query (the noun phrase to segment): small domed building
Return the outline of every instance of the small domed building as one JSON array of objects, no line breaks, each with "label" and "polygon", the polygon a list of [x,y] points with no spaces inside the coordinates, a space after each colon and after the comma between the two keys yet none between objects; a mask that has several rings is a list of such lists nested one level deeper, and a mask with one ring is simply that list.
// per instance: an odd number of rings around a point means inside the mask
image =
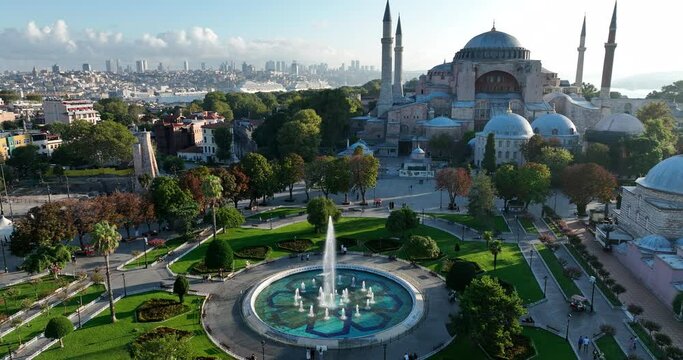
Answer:
[{"label": "small domed building", "polygon": [[561,114],[554,112],[544,114],[535,119],[531,124],[534,134],[541,136],[545,141],[555,141],[566,149],[571,151],[577,148],[580,138],[580,136],[573,122],[567,117]]},{"label": "small domed building", "polygon": [[617,113],[605,117],[598,122],[593,128],[586,130],[585,140],[589,143],[600,143],[608,145],[613,145],[618,144],[621,140],[642,135],[645,131],[645,127],[641,121],[633,115],[626,113]]},{"label": "small domed building", "polygon": [[476,141],[474,151],[474,159],[476,167],[480,167],[484,158],[488,135],[493,132],[495,141],[495,152],[496,164],[513,163],[520,165],[526,162],[521,151],[521,146],[527,143],[534,134],[531,126],[525,118],[517,114],[513,113],[510,108],[506,113],[494,116],[485,126],[483,131],[477,133],[475,137]]},{"label": "small domed building", "polygon": [[683,155],[676,155],[664,160],[652,168],[647,175],[636,180],[635,186],[623,186],[621,208],[614,210],[620,228],[634,236],[637,240],[619,245],[616,252],[618,259],[665,303],[671,306],[671,302],[678,292],[683,291]]},{"label": "small domed building", "polygon": [[431,167],[431,160],[426,156],[426,152],[418,145],[411,153],[408,159],[403,163],[399,172],[399,176],[402,177],[430,178],[434,177],[434,172]]}]

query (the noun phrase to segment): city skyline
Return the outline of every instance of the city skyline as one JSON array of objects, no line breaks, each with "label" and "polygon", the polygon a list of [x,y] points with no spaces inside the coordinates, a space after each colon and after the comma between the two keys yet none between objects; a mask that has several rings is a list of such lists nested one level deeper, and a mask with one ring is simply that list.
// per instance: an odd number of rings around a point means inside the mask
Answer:
[{"label": "city skyline", "polygon": [[[138,4],[128,7],[125,0],[104,12],[93,12],[73,6],[43,2],[39,13],[35,5],[16,2],[12,6],[17,11],[0,15],[0,46],[3,50],[1,70],[30,70],[34,65],[46,69],[55,62],[67,69],[80,69],[83,63],[90,63],[94,70],[104,70],[106,60],[116,58],[129,65],[145,58],[149,64],[168,63],[171,69],[182,69],[184,60],[188,60],[190,68],[199,69],[202,62],[215,69],[223,61],[248,62],[262,69],[266,61],[271,60],[308,64],[324,62],[332,67],[349,66],[352,60],[378,68],[380,57],[381,18],[385,0],[366,2],[357,0],[320,6],[312,1],[298,1],[284,5],[273,1],[262,1],[256,5],[243,2],[226,3],[209,1],[203,8],[186,8],[170,21],[153,21],[149,14],[160,11],[152,4]],[[489,30],[495,19],[497,29],[517,37],[531,52],[532,58],[541,60],[546,68],[556,72],[564,79],[573,80],[583,13],[587,15],[586,61],[584,78],[587,82],[598,83],[613,1],[601,1],[594,4],[586,0],[570,4],[554,3],[552,10],[537,0],[522,0],[513,4],[492,0],[465,6],[442,1],[415,4],[404,0],[392,0],[391,4],[394,20],[401,12],[404,48],[404,70],[409,71],[424,71],[451,58],[473,36]],[[674,33],[676,8],[683,5],[658,1],[645,9],[637,8],[635,2],[622,0],[619,4],[619,31],[614,74],[615,80],[637,74],[682,70],[676,61],[676,49],[666,45],[668,37],[654,34]],[[660,49],[643,64],[642,45]],[[172,1],[165,3],[165,9],[173,9],[176,4]]]}]

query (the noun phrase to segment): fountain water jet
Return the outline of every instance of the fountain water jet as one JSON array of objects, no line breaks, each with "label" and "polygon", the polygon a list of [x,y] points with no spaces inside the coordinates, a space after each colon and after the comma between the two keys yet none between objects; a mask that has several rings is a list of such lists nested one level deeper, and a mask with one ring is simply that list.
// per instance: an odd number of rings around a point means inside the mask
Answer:
[{"label": "fountain water jet", "polygon": [[303,312],[305,311],[303,306],[303,302],[302,300],[299,304],[299,312]]},{"label": "fountain water jet", "polygon": [[309,310],[308,317],[312,318],[316,316],[315,315],[313,309],[313,305],[310,305]]},{"label": "fountain water jet", "polygon": [[361,315],[359,311],[359,306],[357,303],[355,306],[355,312],[354,316],[356,317],[360,317]]},{"label": "fountain water jet", "polygon": [[324,320],[328,320],[330,319],[329,314],[329,310],[327,307],[325,310]]},{"label": "fountain water jet", "polygon": [[341,313],[340,320],[342,320],[343,321],[347,319],[346,312],[345,313],[345,308],[343,308],[341,309]]},{"label": "fountain water jet", "polygon": [[305,284],[302,280],[301,285],[301,291],[302,293],[306,292],[305,288],[306,288]]},{"label": "fountain water jet", "polygon": [[366,288],[365,281],[362,281],[362,285],[361,290],[362,292],[366,292],[367,290]]},{"label": "fountain water jet", "polygon": [[369,310],[371,309],[370,304],[370,299],[366,299],[366,303],[365,310]]},{"label": "fountain water jet", "polygon": [[[327,229],[323,259],[323,275],[324,279],[323,286],[325,293],[335,293],[336,257],[336,242],[332,217],[330,216],[328,220],[328,225]],[[327,307],[335,307],[334,297],[332,295]]]}]

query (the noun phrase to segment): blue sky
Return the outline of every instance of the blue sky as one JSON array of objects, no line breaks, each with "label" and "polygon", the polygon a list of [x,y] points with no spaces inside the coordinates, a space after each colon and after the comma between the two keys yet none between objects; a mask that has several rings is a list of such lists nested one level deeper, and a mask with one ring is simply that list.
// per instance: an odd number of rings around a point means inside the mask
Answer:
[{"label": "blue sky", "polygon": [[[381,19],[385,0],[346,0],[342,1],[300,0],[207,0],[196,2],[169,0],[160,1],[3,0],[0,20],[0,71],[8,68],[29,69],[34,65],[45,67],[56,62],[67,68],[89,61],[95,69],[103,68],[105,59],[115,57],[127,64],[144,57],[153,65],[160,61],[178,69],[186,57],[194,67],[203,61],[214,66],[224,60],[248,61],[262,68],[264,60],[275,59],[307,63],[326,62],[335,67],[359,58],[361,64],[378,65],[380,56]],[[515,1],[497,0],[460,1],[450,0],[391,0],[393,21],[401,13],[404,36],[404,61],[406,70],[424,70],[451,58],[471,37],[490,29],[495,18],[498,30],[515,35],[531,52],[532,58],[542,60],[545,67],[557,72],[564,78],[573,79],[581,21],[585,12],[589,16],[585,73],[588,80],[598,83],[609,22],[614,2],[610,0],[577,0],[571,1],[519,0]],[[621,0],[619,4],[618,45],[614,77],[618,78],[640,73],[683,70],[679,60],[683,51],[672,39],[680,33],[677,18],[683,9],[683,2],[660,0]]]}]

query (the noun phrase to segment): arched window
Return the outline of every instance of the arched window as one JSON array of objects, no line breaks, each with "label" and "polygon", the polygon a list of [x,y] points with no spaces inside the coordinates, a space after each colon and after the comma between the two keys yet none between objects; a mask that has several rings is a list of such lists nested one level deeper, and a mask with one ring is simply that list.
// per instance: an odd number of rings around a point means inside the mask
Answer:
[{"label": "arched window", "polygon": [[505,158],[506,160],[509,159],[510,153],[511,152],[507,151],[505,153]]},{"label": "arched window", "polygon": [[502,151],[498,151],[497,156],[498,158],[502,158]]},{"label": "arched window", "polygon": [[557,129],[553,129],[552,131],[552,135],[557,135],[559,134],[559,130]]}]

